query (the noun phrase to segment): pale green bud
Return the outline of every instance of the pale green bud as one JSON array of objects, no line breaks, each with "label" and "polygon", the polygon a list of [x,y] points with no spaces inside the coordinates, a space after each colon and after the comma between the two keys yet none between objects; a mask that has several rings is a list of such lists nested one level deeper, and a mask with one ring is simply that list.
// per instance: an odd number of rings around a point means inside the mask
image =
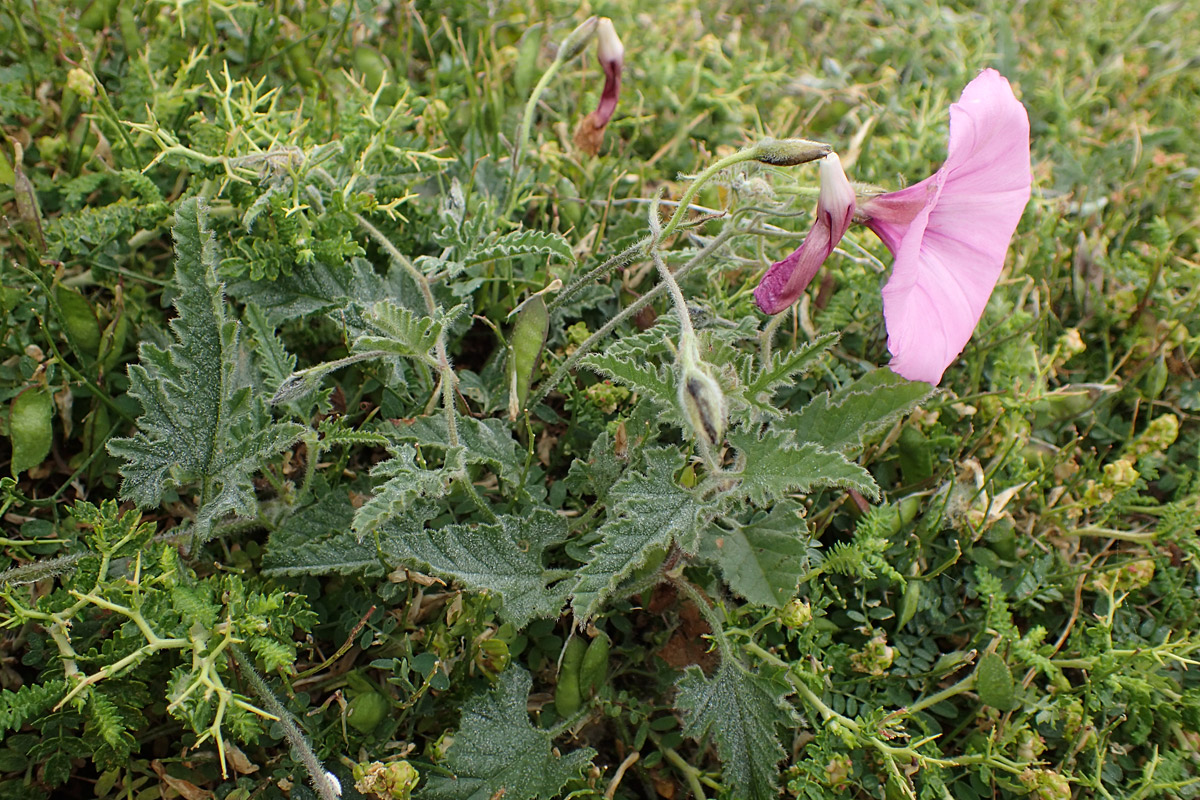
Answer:
[{"label": "pale green bud", "polygon": [[66,88],[75,92],[75,94],[81,97],[94,97],[96,92],[95,80],[89,72],[83,69],[77,67],[72,69],[67,73],[66,84]]},{"label": "pale green bud", "polygon": [[559,49],[557,60],[564,62],[572,59],[581,53],[587,46],[595,35],[597,26],[600,18],[592,15],[569,34],[563,41]]},{"label": "pale green bud", "polygon": [[678,396],[680,407],[691,426],[697,439],[710,447],[718,447],[723,440],[728,418],[728,402],[719,384],[712,376],[707,365],[700,359],[697,345],[694,338],[681,340],[679,353],[680,373]]},{"label": "pale green bud", "polygon": [[793,166],[821,159],[832,153],[832,147],[828,144],[796,138],[781,139],[767,138],[756,143],[752,150],[754,160],[774,166]]},{"label": "pale green bud", "polygon": [[808,602],[799,598],[794,598],[780,610],[779,615],[780,622],[786,627],[796,629],[806,626],[813,618],[812,610]]}]

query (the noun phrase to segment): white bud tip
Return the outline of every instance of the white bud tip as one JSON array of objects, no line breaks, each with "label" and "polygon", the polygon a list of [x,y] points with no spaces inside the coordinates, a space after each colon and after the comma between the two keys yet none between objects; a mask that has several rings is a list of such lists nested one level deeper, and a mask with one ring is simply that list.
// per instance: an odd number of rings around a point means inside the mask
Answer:
[{"label": "white bud tip", "polygon": [[327,771],[323,774],[325,779],[336,796],[341,797],[342,795],[342,789],[340,781],[333,773]]},{"label": "white bud tip", "polygon": [[598,57],[602,63],[622,62],[624,53],[623,43],[619,37],[610,18],[602,17],[599,21],[597,29],[598,51]]}]

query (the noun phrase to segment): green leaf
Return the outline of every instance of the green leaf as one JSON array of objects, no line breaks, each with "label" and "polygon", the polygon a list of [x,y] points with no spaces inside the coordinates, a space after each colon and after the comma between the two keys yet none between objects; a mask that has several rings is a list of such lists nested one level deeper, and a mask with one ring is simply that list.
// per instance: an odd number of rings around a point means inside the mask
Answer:
[{"label": "green leaf", "polygon": [[423,800],[491,800],[500,796],[507,800],[548,800],[558,796],[562,787],[590,764],[595,752],[589,748],[575,750],[563,755],[556,755],[552,748],[552,737],[547,733],[530,725],[527,708],[531,679],[526,671],[514,666],[505,671],[492,691],[472,698],[465,704],[458,729],[449,748],[446,766],[455,777],[432,776],[418,795]]},{"label": "green leaf", "polygon": [[828,451],[851,453],[861,448],[866,440],[879,433],[932,394],[934,390],[928,383],[908,381],[887,369],[878,369],[849,385],[832,393],[823,393],[817,396],[797,414],[789,417],[782,425],[793,432],[798,442],[815,444]]},{"label": "green leaf", "polygon": [[414,565],[420,570],[457,582],[471,590],[493,592],[502,597],[501,616],[519,629],[536,617],[558,616],[567,594],[562,571],[548,570],[543,565],[545,548],[563,542],[568,536],[567,522],[549,509],[539,509],[525,516],[502,515],[496,523],[451,525],[440,529],[398,531],[389,524],[381,528],[381,548],[387,560]]},{"label": "green leaf", "polygon": [[1016,705],[1013,676],[1003,657],[994,652],[989,652],[981,657],[976,674],[976,686],[980,701],[1002,711],[1012,710]]},{"label": "green leaf", "polygon": [[309,264],[295,264],[291,275],[285,280],[240,280],[229,285],[229,293],[240,299],[260,305],[271,323],[276,324],[317,312],[340,308],[353,301],[366,306],[395,293],[385,280],[376,273],[370,262],[360,258],[355,258],[342,264],[332,265],[316,260]]},{"label": "green leaf", "polygon": [[215,270],[215,242],[207,227],[204,207],[194,198],[179,205],[174,232],[177,253],[175,281],[180,291],[175,302],[177,317],[169,324],[177,340],[165,349],[144,342],[139,350],[140,364],[129,366],[130,394],[143,404],[135,437],[112,440],[107,447],[112,455],[125,460],[121,496],[145,507],[160,504],[168,485],[177,488],[200,484],[195,536],[204,541],[215,520],[228,513],[251,517],[257,508],[252,476],[268,458],[291,446],[304,430],[297,424],[272,422],[253,389],[253,373],[239,344],[239,323],[227,317],[223,291]]},{"label": "green leaf", "polygon": [[682,465],[680,454],[674,449],[662,448],[645,451],[647,467],[644,473],[633,470],[627,471],[611,488],[608,498],[608,517],[599,530],[601,541],[591,549],[591,560],[580,570],[578,581],[572,591],[572,607],[577,617],[584,619],[592,617],[620,582],[645,563],[650,554],[678,539],[684,550],[695,551],[702,513],[708,508],[696,495],[675,483],[674,474]]},{"label": "green leaf", "polygon": [[772,396],[778,389],[793,382],[796,376],[809,370],[825,352],[836,343],[839,337],[837,333],[828,333],[804,344],[795,350],[785,352],[775,351],[769,364],[763,365],[757,373],[751,374],[749,368],[754,359],[747,359],[743,372],[743,387],[740,399],[748,405],[757,419],[783,416],[781,412],[772,404]]},{"label": "green leaf", "polygon": [[777,736],[778,726],[790,726],[793,714],[785,699],[791,691],[779,670],[763,666],[756,675],[735,659],[725,657],[715,675],[710,679],[696,666],[689,667],[677,685],[676,708],[683,714],[683,734],[696,739],[712,735],[724,767],[724,777],[734,790],[730,795],[747,800],[773,800],[779,793],[777,764],[786,756]]},{"label": "green leaf", "polygon": [[757,506],[767,506],[789,493],[806,493],[815,488],[826,486],[836,486],[855,489],[872,498],[879,497],[879,490],[870,474],[862,467],[849,461],[840,453],[826,451],[814,443],[806,442],[798,446],[793,435],[768,430],[761,438],[743,430],[728,435],[728,441],[744,455],[746,462],[742,472],[733,474],[742,479],[736,493],[749,498]]},{"label": "green leaf", "polygon": [[[524,465],[524,454],[520,451],[509,427],[503,420],[493,418],[481,419],[459,416],[457,420],[457,431],[460,446],[465,449],[464,458],[467,464],[484,464],[499,477],[509,482],[517,482]],[[389,433],[398,440],[412,442],[418,445],[439,447],[448,450],[450,446],[445,415],[435,414],[416,418],[410,422],[402,421]]]},{"label": "green leaf", "polygon": [[783,499],[766,514],[747,524],[734,523],[729,528],[713,524],[703,535],[699,553],[701,557],[716,563],[731,590],[752,603],[779,609],[794,596],[800,577],[808,567],[810,550],[807,526],[799,514],[800,504]]},{"label": "green leaf", "polygon": [[392,449],[393,457],[376,465],[370,472],[373,477],[389,477],[388,481],[377,489],[375,494],[359,508],[354,517],[353,529],[360,538],[373,531],[383,522],[405,514],[406,510],[420,497],[434,498],[446,495],[452,482],[467,475],[464,449],[460,446],[447,451],[442,468],[428,469],[417,464],[417,451],[412,445],[403,444]]},{"label": "green leaf", "polygon": [[387,564],[380,555],[390,538],[413,535],[423,530],[425,522],[437,515],[436,507],[431,503],[417,502],[408,506],[405,513],[389,520],[387,535],[361,540],[351,530],[355,511],[349,491],[343,488],[335,488],[321,494],[314,503],[296,510],[271,534],[263,562],[263,572],[270,575],[327,574],[360,574],[375,576],[385,574]]},{"label": "green leaf", "polygon": [[0,691],[0,733],[18,730],[29,720],[40,715],[62,698],[66,694],[67,686],[66,681],[51,679],[41,683],[25,684],[16,691],[4,690]]},{"label": "green leaf", "polygon": [[570,244],[566,239],[558,234],[536,230],[518,230],[504,235],[493,241],[474,247],[460,260],[464,267],[505,258],[511,258],[523,255],[551,255],[573,264],[575,257]]},{"label": "green leaf", "polygon": [[444,314],[440,312],[434,317],[419,316],[409,309],[388,301],[380,301],[372,307],[366,317],[366,322],[373,332],[360,335],[353,342],[352,351],[358,353],[377,350],[400,356],[430,359],[429,355],[443,329],[449,325],[465,310],[465,306],[458,306]]},{"label": "green leaf", "polygon": [[676,424],[683,424],[683,419],[678,409],[675,376],[671,371],[637,356],[628,357],[612,354],[611,350],[607,353],[590,355],[582,359],[580,363],[604,376],[621,384],[654,403],[663,413],[664,418]]}]

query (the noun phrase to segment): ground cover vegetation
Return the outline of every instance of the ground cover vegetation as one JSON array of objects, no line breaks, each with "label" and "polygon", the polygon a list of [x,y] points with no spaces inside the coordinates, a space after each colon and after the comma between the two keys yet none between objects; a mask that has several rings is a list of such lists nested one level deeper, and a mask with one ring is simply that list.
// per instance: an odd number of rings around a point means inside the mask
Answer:
[{"label": "ground cover vegetation", "polygon": [[[1200,789],[1199,463],[1200,266],[1197,205],[1200,9],[1189,3],[660,2],[147,2],[0,2],[0,405],[0,547],[0,796],[7,798],[826,798],[1192,798]],[[913,382],[887,368],[900,326],[888,272],[916,263],[845,214],[896,237],[839,175],[890,192],[933,176],[944,201],[965,182],[944,176],[951,104],[983,78],[1017,98],[1028,115],[1032,192],[971,342]],[[953,235],[999,237],[986,213]],[[755,292],[770,265],[782,281]]]}]

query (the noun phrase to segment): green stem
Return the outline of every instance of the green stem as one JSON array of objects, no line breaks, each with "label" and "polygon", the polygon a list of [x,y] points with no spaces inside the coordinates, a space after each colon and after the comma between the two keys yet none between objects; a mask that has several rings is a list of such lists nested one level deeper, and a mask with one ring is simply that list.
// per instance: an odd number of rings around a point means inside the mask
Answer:
[{"label": "green stem", "polygon": [[905,709],[908,714],[914,714],[943,701],[962,693],[973,690],[976,684],[976,674],[973,672],[958,682],[934,694],[924,697]]},{"label": "green stem", "polygon": [[547,311],[552,312],[561,306],[576,293],[585,286],[591,283],[610,270],[620,268],[628,265],[652,242],[651,236],[637,242],[633,245],[610,258],[584,275],[576,279],[569,285],[557,294],[547,305]]},{"label": "green stem", "polygon": [[528,145],[532,130],[533,121],[537,104],[545,90],[564,62],[565,48],[561,47],[555,59],[543,74],[533,89],[523,111],[522,119],[512,157],[512,165],[503,218],[508,218],[514,209],[516,201],[516,191],[521,157]]},{"label": "green stem", "polygon": [[689,206],[702,185],[723,169],[745,161],[754,160],[755,152],[753,148],[747,148],[730,155],[717,161],[701,172],[689,186],[681,198],[674,214],[662,231],[660,239],[664,240],[669,238],[680,224],[687,212]]},{"label": "green stem", "polygon": [[[536,393],[531,396],[525,407],[532,409],[545,398],[596,345],[622,323],[636,314],[667,291],[667,285],[660,283],[639,298],[619,313],[581,344],[571,355],[567,357],[550,378],[540,384]],[[724,244],[737,231],[727,226],[689,261],[673,273],[676,280],[680,279],[705,260]]]}]

